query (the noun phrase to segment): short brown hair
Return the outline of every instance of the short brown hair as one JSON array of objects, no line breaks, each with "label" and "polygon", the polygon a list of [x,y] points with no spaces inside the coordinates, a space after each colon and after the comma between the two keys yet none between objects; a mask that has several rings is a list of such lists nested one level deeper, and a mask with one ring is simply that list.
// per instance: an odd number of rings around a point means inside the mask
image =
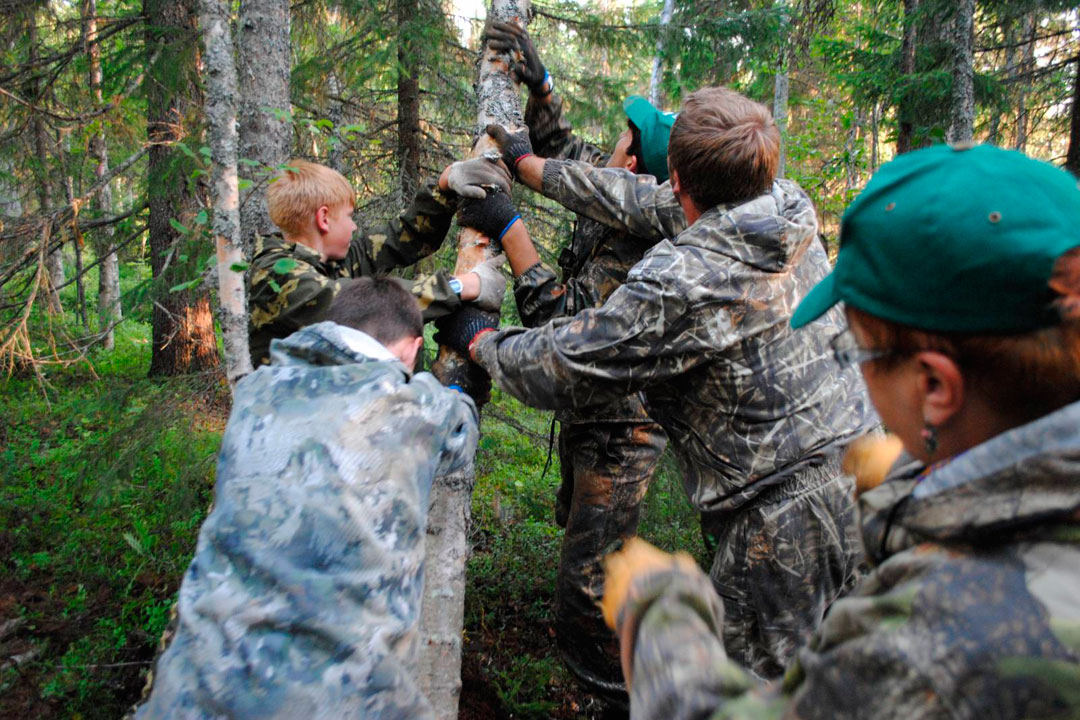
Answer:
[{"label": "short brown hair", "polygon": [[385,345],[402,339],[421,336],[423,331],[422,315],[417,300],[398,280],[388,277],[365,277],[339,281],[341,286],[332,303],[325,319],[364,332]]},{"label": "short brown hair", "polygon": [[846,311],[850,320],[854,320],[867,335],[872,347],[894,351],[888,356],[872,361],[887,368],[920,351],[933,350],[950,356],[959,367],[967,384],[997,408],[1003,415],[1019,424],[1029,422],[1080,399],[1080,319],[1066,319],[1060,324],[1021,334],[980,335],[963,333],[929,332],[879,318],[848,305]]},{"label": "short brown hair", "polygon": [[338,172],[326,166],[299,159],[292,159],[287,162],[279,174],[271,180],[267,190],[268,209],[271,220],[286,233],[293,234],[302,233],[318,208],[324,205],[331,208],[347,203],[351,208],[355,202],[355,194],[347,179]]},{"label": "short brown hair", "polygon": [[687,97],[671,131],[668,153],[671,169],[677,172],[681,188],[702,212],[719,204],[752,199],[767,192],[774,181],[779,163],[780,135],[769,110],[762,104],[755,102],[732,90],[721,87],[701,88]]}]

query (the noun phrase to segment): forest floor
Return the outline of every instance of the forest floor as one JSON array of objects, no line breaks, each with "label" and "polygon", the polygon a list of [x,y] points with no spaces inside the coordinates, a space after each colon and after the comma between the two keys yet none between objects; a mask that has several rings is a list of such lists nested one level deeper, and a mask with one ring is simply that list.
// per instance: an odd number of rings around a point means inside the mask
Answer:
[{"label": "forest floor", "polygon": [[[215,458],[229,407],[229,391],[219,376],[147,380],[149,326],[130,320],[119,327],[115,352],[97,351],[90,362],[49,370],[45,389],[30,375],[0,381],[0,718],[115,718],[136,701],[212,495]],[[553,522],[553,499],[559,476],[557,455],[545,475],[551,414],[528,409],[496,390],[484,413],[473,502],[473,552],[468,568],[461,718],[590,718],[596,714],[596,704],[579,690],[559,660],[553,630],[554,583],[562,532]],[[701,554],[696,519],[680,487],[675,465],[666,456],[643,509],[642,535],[666,548],[683,547]]]}]

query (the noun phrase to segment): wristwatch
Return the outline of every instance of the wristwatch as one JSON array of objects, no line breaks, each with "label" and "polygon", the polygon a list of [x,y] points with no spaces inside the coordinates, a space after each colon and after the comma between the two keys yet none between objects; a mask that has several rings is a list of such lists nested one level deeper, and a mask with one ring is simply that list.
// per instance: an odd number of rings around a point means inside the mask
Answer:
[{"label": "wristwatch", "polygon": [[448,282],[450,287],[452,291],[460,297],[463,289],[463,285],[461,281],[455,277],[451,277]]}]

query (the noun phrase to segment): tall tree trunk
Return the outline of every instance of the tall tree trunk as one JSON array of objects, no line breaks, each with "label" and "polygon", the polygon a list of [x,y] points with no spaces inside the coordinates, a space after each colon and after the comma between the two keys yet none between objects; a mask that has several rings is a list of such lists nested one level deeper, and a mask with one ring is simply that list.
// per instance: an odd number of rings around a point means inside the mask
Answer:
[{"label": "tall tree trunk", "polygon": [[672,19],[674,8],[674,0],[665,0],[660,18],[659,29],[650,81],[649,100],[655,106],[660,107],[660,91],[663,67],[663,55],[667,39],[667,29]]},{"label": "tall tree trunk", "polygon": [[65,196],[68,206],[72,209],[73,217],[71,228],[60,228],[64,232],[71,232],[75,263],[75,279],[77,303],[77,314],[85,331],[89,334],[90,330],[87,312],[83,262],[83,238],[77,229],[78,207],[75,201],[74,183],[69,161],[70,132],[58,131],[57,142],[60,164],[63,173]]},{"label": "tall tree trunk", "polygon": [[780,48],[778,54],[774,84],[773,118],[780,133],[781,141],[779,160],[776,177],[783,178],[786,172],[787,121],[788,117],[790,54],[789,47],[790,37],[789,28],[790,18],[786,0],[780,0],[779,7],[781,12],[779,38]]},{"label": "tall tree trunk", "polygon": [[[342,88],[336,70],[331,69],[327,78],[327,83],[329,98],[327,109],[327,117],[333,124],[335,131],[340,133],[340,129],[343,125],[345,116],[343,103],[341,102]],[[339,172],[344,174],[344,142],[336,142],[331,145],[327,165]]]},{"label": "tall tree trunk", "polygon": [[[49,175],[48,130],[40,113],[34,112],[31,122],[34,139],[38,173],[37,182],[37,190],[40,212],[48,216],[52,211],[52,188]],[[49,283],[45,293],[47,311],[51,314],[62,314],[63,309],[57,288],[64,284],[65,278],[61,246],[47,255],[45,280]],[[28,35],[30,64],[36,67],[38,60],[38,43],[35,14],[31,12],[29,18]],[[31,98],[37,103],[42,103],[40,81],[35,79],[29,89]]]},{"label": "tall tree trunk", "polygon": [[950,106],[950,123],[947,137],[950,142],[967,142],[972,140],[973,136],[975,108],[974,85],[974,22],[975,0],[958,0],[953,11],[951,41],[952,69],[952,88]]},{"label": "tall tree trunk", "polygon": [[[122,317],[120,295],[118,258],[114,248],[114,229],[111,224],[101,229],[94,244],[95,250],[99,259],[98,328],[103,335],[102,344],[106,350],[114,349],[114,336],[113,327]],[[84,32],[87,53],[90,66],[90,85],[92,97],[96,107],[103,107],[101,52],[98,40],[96,0],[84,0],[83,13],[85,25]],[[94,172],[98,182],[108,174],[109,164],[104,122],[101,122],[91,142],[91,154],[96,162]],[[96,210],[103,216],[111,214],[113,210],[112,191],[110,185],[105,185],[94,201]]]},{"label": "tall tree trunk", "polygon": [[1033,10],[1025,18],[1024,35],[1026,39],[1019,71],[1023,77],[1019,85],[1017,104],[1017,125],[1014,148],[1025,152],[1028,134],[1029,114],[1027,103],[1027,92],[1033,82],[1032,75],[1035,69],[1034,55],[1037,29],[1036,15]]},{"label": "tall tree trunk", "polygon": [[291,67],[290,8],[288,0],[241,0],[239,9],[237,67],[240,97],[239,118],[239,158],[258,162],[259,166],[241,165],[240,176],[253,182],[241,195],[240,224],[245,255],[250,258],[255,235],[273,232],[275,228],[269,217],[266,202],[266,183],[277,167],[288,160],[292,147],[291,107],[289,89]]},{"label": "tall tree trunk", "polygon": [[1070,116],[1070,139],[1065,164],[1065,168],[1080,178],[1080,54],[1074,59],[1074,76],[1073,99]]},{"label": "tall tree trunk", "polygon": [[[464,614],[465,566],[469,551],[467,535],[475,470],[471,467],[440,480],[433,486],[426,541],[425,582],[421,621],[421,648],[418,666],[420,687],[432,703],[437,719],[446,720],[456,719],[461,686],[461,649]],[[473,147],[472,156],[478,156],[494,145],[482,130],[489,124],[497,122],[513,132],[523,126],[518,90],[509,75],[507,57],[486,52],[480,49],[477,88],[478,100],[476,135],[479,139]],[[442,346],[432,371],[441,379],[460,378],[472,373],[467,385],[474,388],[473,395],[481,406],[491,382],[464,357]],[[485,242],[481,245],[479,232],[464,228],[459,235],[455,274],[459,276],[498,251]],[[493,0],[487,18],[527,25],[530,13],[529,0]]]},{"label": "tall tree trunk", "polygon": [[[915,74],[916,67],[916,57],[918,34],[917,16],[919,7],[919,0],[903,0],[904,12],[903,22],[904,26],[901,53],[901,74],[906,80]],[[906,101],[902,100],[898,109],[899,125],[896,146],[896,153],[901,154],[909,151],[913,148],[914,130],[914,124],[911,110]],[[905,98],[912,94],[909,89],[905,94]]]},{"label": "tall tree trunk", "polygon": [[[158,290],[152,313],[152,354],[149,372],[151,376],[183,374],[211,369],[219,365],[209,294],[201,288],[169,292],[170,288],[192,278],[194,266],[181,260],[191,239],[171,224],[172,219],[190,228],[201,204],[187,182],[193,168],[186,156],[172,146],[177,141],[197,126],[202,102],[197,82],[197,32],[194,0],[142,0],[147,24],[147,136],[152,145],[148,155],[149,218],[148,225],[152,273]],[[160,42],[160,50],[154,63],[150,61]]]},{"label": "tall tree trunk", "polygon": [[[1007,17],[1002,20],[1002,41],[1005,45],[1004,56],[1004,77],[1008,78],[1013,75],[1015,68],[1015,39],[1014,24],[1011,18]],[[1001,111],[995,108],[991,117],[988,135],[988,143],[995,145],[1001,145]]]},{"label": "tall tree trunk", "polygon": [[211,151],[213,224],[217,261],[219,318],[224,344],[227,377],[231,387],[253,370],[248,342],[248,321],[243,270],[238,271],[233,268],[243,265],[244,255],[240,237],[239,195],[237,161],[238,134],[236,125],[237,109],[237,82],[233,43],[230,29],[229,2],[225,0],[200,0],[200,19],[206,52],[204,68],[209,141]]},{"label": "tall tree trunk", "polygon": [[416,188],[420,172],[420,145],[419,40],[416,36],[418,25],[423,20],[418,17],[421,11],[420,4],[417,0],[396,0],[396,17],[399,30],[397,54],[398,63],[397,86],[397,104],[398,135],[397,152],[399,179],[400,204],[403,209],[411,200]]}]

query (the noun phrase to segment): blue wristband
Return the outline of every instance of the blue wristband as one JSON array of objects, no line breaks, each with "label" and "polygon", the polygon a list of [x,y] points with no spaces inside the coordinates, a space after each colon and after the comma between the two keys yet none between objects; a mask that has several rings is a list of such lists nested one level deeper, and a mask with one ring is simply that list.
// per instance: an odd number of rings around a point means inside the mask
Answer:
[{"label": "blue wristband", "polygon": [[449,389],[451,389],[463,394],[465,394],[465,392],[463,388],[459,385],[455,384],[451,384],[446,387]]},{"label": "blue wristband", "polygon": [[496,242],[502,241],[502,239],[515,222],[521,219],[520,214],[516,214],[503,229],[496,238]]},{"label": "blue wristband", "polygon": [[542,93],[534,93],[539,98],[546,97],[552,93],[554,89],[554,84],[549,72],[545,68],[545,75],[539,87],[542,89],[546,83],[548,87],[547,91]]}]

